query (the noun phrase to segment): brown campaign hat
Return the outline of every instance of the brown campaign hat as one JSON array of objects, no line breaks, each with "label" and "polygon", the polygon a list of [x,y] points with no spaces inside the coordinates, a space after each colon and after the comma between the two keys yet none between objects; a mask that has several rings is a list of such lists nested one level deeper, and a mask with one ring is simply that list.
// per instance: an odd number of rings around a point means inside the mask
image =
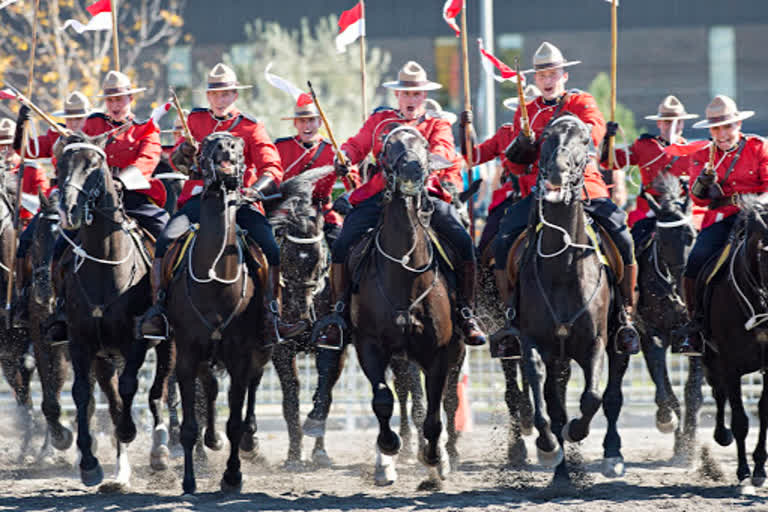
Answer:
[{"label": "brown campaign hat", "polygon": [[424,103],[427,115],[432,117],[446,120],[451,124],[455,123],[457,119],[457,115],[451,112],[445,111],[440,104],[440,103],[433,99],[427,98]]},{"label": "brown campaign hat", "polygon": [[0,121],[0,144],[10,144],[13,142],[16,124],[11,119],[5,118]]},{"label": "brown campaign hat", "polygon": [[[541,95],[541,91],[534,84],[530,84],[524,87],[523,93],[526,103],[532,101]],[[517,111],[519,104],[519,98],[516,96],[505,99],[502,103],[508,109],[513,111]]]},{"label": "brown campaign hat", "polygon": [[207,77],[207,86],[206,91],[218,91],[235,90],[251,88],[253,85],[240,85],[237,79],[235,72],[228,66],[222,63],[218,63],[212,68]]},{"label": "brown campaign hat", "polygon": [[539,47],[536,51],[533,57],[533,62],[534,68],[523,71],[523,74],[550,69],[563,68],[582,63],[579,61],[567,61],[560,50],[554,45],[545,41]]},{"label": "brown campaign hat", "polygon": [[398,80],[383,83],[382,86],[386,88],[397,90],[426,91],[440,89],[442,85],[428,80],[426,72],[423,67],[414,61],[408,61],[398,73]]},{"label": "brown campaign hat", "polygon": [[62,118],[77,118],[89,116],[91,112],[90,103],[86,96],[78,91],[74,91],[68,95],[64,102],[63,110],[56,111],[51,113],[51,116]]},{"label": "brown campaign hat", "polygon": [[294,115],[280,118],[283,120],[292,120],[302,118],[308,118],[319,117],[320,115],[316,106],[310,95],[306,93],[302,93],[297,99],[294,110]]},{"label": "brown campaign hat", "polygon": [[99,98],[113,97],[129,95],[147,90],[144,88],[134,88],[131,83],[130,78],[126,75],[118,71],[111,70],[106,75],[102,85],[102,94],[98,95]]},{"label": "brown campaign hat", "polygon": [[670,95],[665,97],[661,104],[659,105],[657,114],[645,116],[645,119],[650,120],[683,120],[696,118],[700,117],[696,114],[691,114],[687,113],[684,106],[676,96]]},{"label": "brown campaign hat", "polygon": [[717,95],[707,107],[705,113],[706,119],[693,124],[693,128],[708,128],[737,122],[751,117],[756,113],[753,111],[739,111],[734,100],[727,96],[723,95]]}]

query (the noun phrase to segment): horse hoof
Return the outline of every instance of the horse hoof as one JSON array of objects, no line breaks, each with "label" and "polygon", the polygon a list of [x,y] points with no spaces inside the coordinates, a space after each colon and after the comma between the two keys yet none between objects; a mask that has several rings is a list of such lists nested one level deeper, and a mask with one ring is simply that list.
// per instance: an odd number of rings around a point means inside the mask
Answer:
[{"label": "horse hoof", "polygon": [[240,449],[241,453],[249,453],[253,452],[258,453],[258,448],[259,442],[258,438],[255,433],[253,434],[244,434],[241,438],[240,445]]},{"label": "horse hoof", "polygon": [[98,462],[95,467],[89,470],[85,470],[81,469],[81,479],[82,483],[86,486],[91,487],[101,484],[104,478],[103,470]]},{"label": "horse hoof", "polygon": [[225,475],[222,479],[220,483],[221,491],[226,494],[240,494],[242,490],[243,484],[242,476],[238,477],[238,482],[234,484],[227,482],[227,476]]},{"label": "horse hoof", "polygon": [[619,456],[620,457],[608,457],[603,460],[602,471],[603,475],[608,478],[616,478],[623,477],[625,473],[625,466],[623,457]]},{"label": "horse hoof", "polygon": [[62,427],[61,436],[57,438],[56,436],[51,435],[51,443],[56,450],[62,451],[66,451],[71,447],[73,443],[74,437],[71,430],[65,427]]},{"label": "horse hoof", "polygon": [[137,434],[137,430],[135,425],[132,420],[129,425],[122,427],[118,428],[116,431],[117,440],[124,444],[128,444],[135,440]]},{"label": "horse hoof", "polygon": [[657,413],[656,420],[656,427],[659,432],[666,434],[672,433],[676,431],[678,427],[679,422],[677,417],[673,412],[668,422],[660,419]]},{"label": "horse hoof", "polygon": [[400,438],[397,434],[393,432],[391,439],[384,439],[383,434],[379,434],[377,441],[377,445],[383,455],[393,456],[398,454],[402,446]]},{"label": "horse hoof", "polygon": [[168,469],[170,464],[170,452],[167,446],[161,445],[151,452],[150,457],[150,465],[153,470],[159,471],[163,471]]},{"label": "horse hoof", "polygon": [[307,417],[304,424],[302,428],[305,436],[316,438],[325,437],[326,422],[323,420],[318,420],[308,417]]},{"label": "horse hoof", "polygon": [[193,496],[196,492],[196,483],[194,478],[189,478],[189,479],[185,477],[183,481],[183,492],[184,496],[190,498],[195,498]]},{"label": "horse hoof", "polygon": [[754,487],[763,487],[767,478],[764,476],[752,476],[751,482]]},{"label": "horse hoof", "polygon": [[557,466],[563,461],[564,457],[564,452],[562,447],[558,443],[554,450],[548,452],[541,449],[537,447],[537,457],[539,464],[543,466],[548,468],[552,468]]},{"label": "horse hoof", "polygon": [[727,428],[723,428],[721,429],[716,429],[714,434],[714,438],[717,443],[723,447],[728,446],[733,442],[733,435],[731,430]]},{"label": "horse hoof", "polygon": [[437,468],[437,474],[441,480],[445,480],[450,473],[452,468],[448,454],[446,450],[443,446],[440,446],[439,451],[439,462]]},{"label": "horse hoof", "polygon": [[523,467],[527,462],[527,449],[523,439],[519,438],[516,442],[508,444],[507,460],[508,464],[514,467]]},{"label": "horse hoof", "polygon": [[299,472],[304,471],[305,467],[303,463],[300,459],[292,458],[287,460],[283,463],[282,467],[285,471],[290,472]]},{"label": "horse hoof", "polygon": [[747,479],[739,481],[739,488],[740,494],[752,496],[757,494],[755,487],[751,485]]},{"label": "horse hoof", "polygon": [[325,450],[314,450],[312,454],[312,461],[315,466],[323,468],[330,468],[334,463]]},{"label": "horse hoof", "polygon": [[454,472],[458,470],[460,463],[460,456],[457,454],[449,454],[449,459],[448,457],[449,463],[450,471]]},{"label": "horse hoof", "polygon": [[214,451],[221,451],[224,447],[224,440],[223,436],[220,432],[216,431],[213,436],[209,436],[207,432],[205,436],[204,441],[205,446]]}]

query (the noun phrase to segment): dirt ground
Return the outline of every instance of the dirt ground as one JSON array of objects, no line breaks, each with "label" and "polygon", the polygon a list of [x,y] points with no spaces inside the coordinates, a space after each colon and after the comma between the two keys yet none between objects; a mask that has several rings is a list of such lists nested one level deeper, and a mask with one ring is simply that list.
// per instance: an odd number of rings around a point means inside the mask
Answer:
[{"label": "dirt ground", "polygon": [[[149,434],[142,432],[129,451],[134,468],[130,489],[113,490],[108,483],[116,460],[108,436],[100,434],[98,453],[108,479],[100,488],[84,488],[73,465],[76,454],[74,448],[57,456],[53,463],[45,465],[29,460],[19,461],[19,440],[8,418],[0,420],[0,511],[181,511],[306,510],[329,511],[373,510],[377,512],[423,510],[438,512],[459,511],[623,511],[654,510],[679,511],[732,510],[768,510],[768,489],[740,488],[735,479],[735,447],[721,448],[711,441],[712,428],[701,428],[694,465],[687,467],[671,461],[673,438],[648,427],[622,428],[627,475],[620,479],[606,479],[600,472],[603,430],[598,423],[585,442],[569,447],[568,458],[571,463],[572,484],[553,486],[551,472],[536,464],[533,437],[526,438],[530,464],[522,470],[505,467],[506,427],[499,422],[478,426],[459,441],[462,461],[437,492],[416,491],[428,473],[417,463],[399,463],[399,480],[390,487],[375,487],[373,480],[373,444],[377,433],[372,429],[328,431],[327,446],[334,463],[330,469],[316,469],[309,463],[297,470],[287,471],[282,464],[287,451],[287,435],[280,427],[261,433],[261,449],[265,459],[259,463],[244,462],[245,487],[239,496],[220,493],[219,484],[228,451],[208,452],[208,462],[198,465],[198,494],[194,497],[181,496],[183,457],[174,457],[169,471],[153,472],[148,465]],[[753,419],[748,451],[752,451],[757,430]],[[308,459],[313,442],[305,438],[304,457]],[[711,454],[702,458],[701,445]],[[42,444],[41,436],[35,440],[36,448]]]}]

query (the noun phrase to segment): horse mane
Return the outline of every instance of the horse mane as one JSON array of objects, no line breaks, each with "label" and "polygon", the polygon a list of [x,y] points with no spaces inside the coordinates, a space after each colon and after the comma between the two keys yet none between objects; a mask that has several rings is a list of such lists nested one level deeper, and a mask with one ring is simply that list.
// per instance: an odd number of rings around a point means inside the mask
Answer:
[{"label": "horse mane", "polygon": [[681,196],[682,190],[682,186],[680,182],[680,178],[668,172],[661,172],[653,181],[652,186],[658,193],[660,198],[671,198],[675,199]]},{"label": "horse mane", "polygon": [[329,165],[311,169],[301,173],[283,182],[280,187],[281,199],[270,210],[269,219],[275,231],[301,224],[312,216],[318,215],[313,205],[312,196],[316,182],[334,172],[333,166]]},{"label": "horse mane", "polygon": [[757,220],[764,225],[766,224],[764,217],[768,216],[768,198],[763,195],[755,194],[744,194],[738,197],[738,205],[740,208],[740,216],[746,220],[753,218]]}]

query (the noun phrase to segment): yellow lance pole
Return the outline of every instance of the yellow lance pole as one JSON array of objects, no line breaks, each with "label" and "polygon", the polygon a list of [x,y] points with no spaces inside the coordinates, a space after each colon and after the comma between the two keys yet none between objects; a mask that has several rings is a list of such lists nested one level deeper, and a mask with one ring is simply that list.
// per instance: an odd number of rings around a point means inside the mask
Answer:
[{"label": "yellow lance pole", "polygon": [[528,113],[525,98],[523,86],[523,75],[521,75],[519,67],[519,58],[515,56],[515,69],[517,82],[518,102],[521,115],[521,126],[523,134],[530,139],[532,135]]},{"label": "yellow lance pole", "polygon": [[[364,124],[366,120],[368,111],[367,94],[367,82],[366,59],[366,39],[365,33],[364,31],[360,38],[361,85],[362,91],[362,119]],[[364,0],[360,0],[361,10],[361,15],[363,22],[364,27],[366,22],[365,8],[365,4]]]},{"label": "yellow lance pole", "polygon": [[[617,89],[617,35],[618,31],[617,12],[618,0],[612,0],[611,7],[611,52],[610,75],[611,84],[610,101],[610,120],[615,123],[616,117]],[[608,140],[608,169],[613,172],[614,164],[614,154],[615,136],[611,136]]]},{"label": "yellow lance pole", "polygon": [[[464,0],[461,12],[461,34],[462,56],[463,81],[464,93],[464,111],[471,111],[470,79],[469,72],[468,45],[466,6],[466,0]],[[465,158],[467,166],[467,179],[468,187],[472,186],[473,176],[473,159],[474,149],[472,146],[471,129],[470,125],[465,125],[464,131],[460,136],[464,137],[467,150],[467,154]],[[475,241],[474,197],[470,196],[468,202],[468,210],[470,222],[470,232],[472,240]]]},{"label": "yellow lance pole", "polygon": [[[15,230],[12,248],[12,261],[15,261],[16,254],[21,227],[20,222],[20,214],[22,190],[22,186],[24,174],[27,149],[28,127],[28,123],[26,123],[22,132],[22,138],[20,151],[21,157],[21,162],[17,176],[18,180],[16,194],[16,199],[14,219],[14,226]],[[32,38],[30,52],[27,91],[27,97],[31,96],[33,86],[36,54],[37,38],[38,17],[40,0],[34,0],[32,30]],[[8,265],[8,276],[6,292],[5,317],[7,330],[11,328],[11,305],[14,277],[15,264]]]},{"label": "yellow lance pole", "polygon": [[192,135],[182,108],[181,104],[173,87],[169,87],[171,95],[173,105],[176,110],[181,124],[184,137],[186,141],[194,146],[197,146],[197,142]]},{"label": "yellow lance pole", "polygon": [[[315,92],[310,81],[308,81],[307,84],[316,107],[325,127],[335,153],[339,162],[348,164],[345,157],[336,141],[331,127],[324,112],[319,103]],[[348,188],[354,188],[354,184],[352,184],[348,176],[344,176],[343,181]]]},{"label": "yellow lance pole", "polygon": [[120,71],[119,45],[118,38],[117,15],[117,0],[110,0],[110,7],[112,18],[112,32],[113,46],[114,66],[114,70]]},{"label": "yellow lance pole", "polygon": [[58,124],[46,113],[26,96],[20,92],[13,85],[6,81],[4,85],[10,89],[16,96],[16,99],[21,103],[27,106],[41,118],[48,125],[61,136],[66,136],[71,134],[70,130]]}]

